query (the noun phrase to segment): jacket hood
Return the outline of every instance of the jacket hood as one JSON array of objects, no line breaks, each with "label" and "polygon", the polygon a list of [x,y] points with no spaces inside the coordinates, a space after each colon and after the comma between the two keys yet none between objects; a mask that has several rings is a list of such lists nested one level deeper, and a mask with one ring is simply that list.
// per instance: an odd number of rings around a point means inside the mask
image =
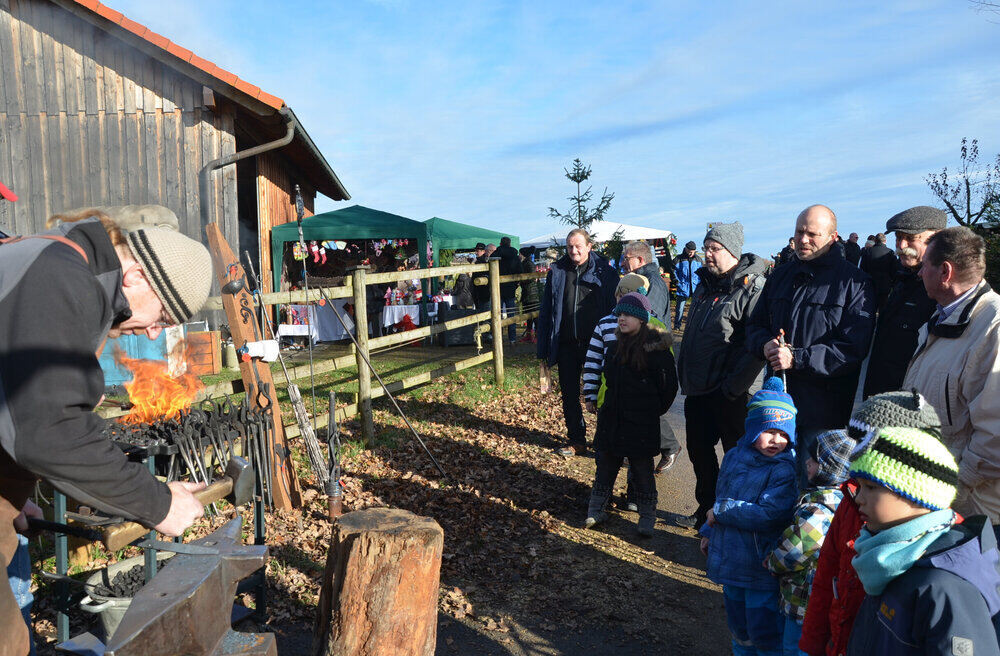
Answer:
[{"label": "jacket hood", "polygon": [[809,489],[801,495],[798,504],[800,506],[808,504],[825,506],[834,512],[843,498],[843,492],[837,487],[817,487]]},{"label": "jacket hood", "polygon": [[649,335],[644,348],[647,352],[664,351],[669,351],[672,346],[673,337],[672,332],[650,322],[648,324]]},{"label": "jacket hood", "polygon": [[982,515],[968,518],[956,525],[932,544],[924,556],[915,563],[914,567],[936,568],[950,572],[970,583],[980,592],[988,606],[991,616],[1000,612],[1000,553],[992,526]]},{"label": "jacket hood", "polygon": [[715,281],[730,289],[735,282],[753,275],[763,274],[766,270],[767,266],[766,262],[758,256],[752,253],[743,253],[739,259],[736,265],[732,270],[721,276],[717,276],[710,271],[707,266],[700,267],[696,272],[699,278]]}]

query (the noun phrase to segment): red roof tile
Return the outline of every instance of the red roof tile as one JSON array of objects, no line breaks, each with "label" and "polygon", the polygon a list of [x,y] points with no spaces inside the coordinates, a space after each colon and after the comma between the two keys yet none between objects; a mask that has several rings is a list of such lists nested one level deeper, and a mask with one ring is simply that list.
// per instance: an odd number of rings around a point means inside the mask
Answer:
[{"label": "red roof tile", "polygon": [[193,52],[174,43],[165,37],[150,30],[145,26],[127,18],[122,14],[102,4],[97,0],[73,0],[78,5],[110,21],[162,49],[181,60],[202,70],[220,81],[261,102],[276,109],[281,109],[285,104],[281,98],[268,93],[209,61],[197,56]]}]

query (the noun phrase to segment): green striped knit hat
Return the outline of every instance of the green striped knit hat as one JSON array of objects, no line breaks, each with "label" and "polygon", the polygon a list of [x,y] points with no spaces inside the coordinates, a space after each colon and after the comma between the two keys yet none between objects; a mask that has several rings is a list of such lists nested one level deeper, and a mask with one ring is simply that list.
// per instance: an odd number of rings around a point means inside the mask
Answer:
[{"label": "green striped knit hat", "polygon": [[852,462],[850,473],[851,477],[871,480],[887,488],[900,496],[932,510],[949,508],[957,493],[958,480],[958,466],[948,449],[935,434],[927,430],[909,427],[890,426],[881,428],[876,436],[872,437]]}]

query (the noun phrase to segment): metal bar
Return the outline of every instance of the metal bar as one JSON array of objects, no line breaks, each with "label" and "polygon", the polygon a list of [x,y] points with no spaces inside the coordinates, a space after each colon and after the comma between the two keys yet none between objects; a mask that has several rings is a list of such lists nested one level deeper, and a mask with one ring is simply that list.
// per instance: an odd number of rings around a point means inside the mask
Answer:
[{"label": "metal bar", "polygon": [[[60,582],[56,584],[57,596],[57,638],[60,643],[69,640],[69,619],[65,611],[68,601],[69,590],[66,582]],[[54,539],[55,545],[56,573],[62,576],[68,575],[68,541],[66,536],[57,534]],[[57,523],[66,523],[66,497],[56,489],[53,496],[54,518]]]}]

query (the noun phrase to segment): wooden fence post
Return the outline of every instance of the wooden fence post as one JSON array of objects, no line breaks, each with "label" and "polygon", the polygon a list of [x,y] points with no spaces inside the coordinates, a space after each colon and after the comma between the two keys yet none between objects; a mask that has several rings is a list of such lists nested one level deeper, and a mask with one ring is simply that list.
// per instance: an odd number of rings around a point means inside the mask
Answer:
[{"label": "wooden fence post", "polygon": [[371,375],[365,358],[369,357],[368,346],[368,330],[366,292],[366,271],[364,267],[359,267],[352,271],[354,314],[357,340],[356,359],[358,375],[358,403],[362,435],[367,448],[374,447],[374,430],[371,400]]},{"label": "wooden fence post", "polygon": [[437,605],[443,544],[443,530],[434,520],[399,509],[380,508],[355,511],[341,516],[333,526],[327,562],[323,577],[313,634],[312,655],[317,656],[379,656],[386,654],[401,656],[432,656],[435,652],[437,620]]},{"label": "wooden fence post", "polygon": [[496,386],[502,389],[504,382],[503,345],[503,332],[501,324],[501,301],[499,275],[499,259],[489,259],[489,276],[491,307],[491,331],[493,338],[494,369]]}]

